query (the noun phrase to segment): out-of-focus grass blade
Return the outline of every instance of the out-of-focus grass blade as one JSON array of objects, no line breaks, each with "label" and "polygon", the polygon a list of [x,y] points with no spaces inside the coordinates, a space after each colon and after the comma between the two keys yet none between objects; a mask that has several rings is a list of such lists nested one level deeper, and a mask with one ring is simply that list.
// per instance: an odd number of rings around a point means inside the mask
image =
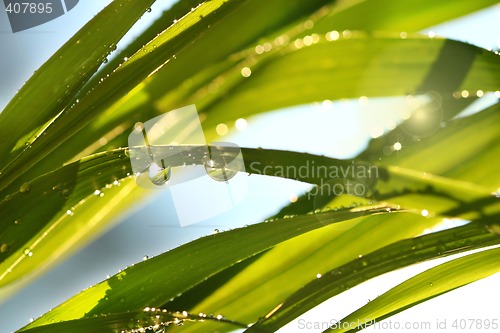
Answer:
[{"label": "out-of-focus grass blade", "polygon": [[396,2],[389,0],[367,0],[365,1],[348,1],[340,4],[339,7],[343,10],[336,10],[326,17],[315,24],[315,28],[322,32],[333,30],[331,29],[342,30],[391,31],[402,32],[413,32],[445,22],[487,7],[495,5],[498,2],[494,0],[478,0],[480,1],[455,0],[431,1],[409,0],[402,2]]},{"label": "out-of-focus grass blade", "polygon": [[385,138],[375,139],[371,145],[358,157],[364,160],[376,160],[380,158],[380,165],[396,165],[403,168],[407,168],[459,180],[486,187],[492,192],[497,190],[500,186],[500,175],[496,170],[495,156],[500,155],[500,147],[498,143],[500,139],[500,105],[498,103],[478,113],[468,117],[451,121],[431,135],[413,143],[409,140],[401,141],[402,149],[388,156],[383,154],[383,147],[392,146],[399,139],[398,132],[388,134]]},{"label": "out-of-focus grass blade", "polygon": [[74,95],[96,71],[107,55],[113,51],[113,47],[142,15],[155,0],[134,1],[122,0],[115,0],[89,22],[58,51],[38,70],[34,74],[0,114],[0,157],[2,161],[8,161],[7,157],[14,146],[22,137],[29,142],[28,134],[54,117],[65,108]]},{"label": "out-of-focus grass blade", "polygon": [[500,87],[500,79],[494,74],[500,70],[500,57],[495,54],[473,46],[459,42],[425,37],[408,39],[367,37],[364,33],[353,33],[347,37],[339,37],[335,39],[321,35],[312,35],[293,41],[281,51],[274,54],[251,55],[217,78],[214,83],[221,82],[214,93],[208,85],[191,94],[190,103],[196,103],[198,108],[208,114],[203,126],[211,127],[227,120],[227,110],[231,110],[231,116],[235,118],[248,116],[257,113],[284,107],[329,99],[390,96],[422,93],[432,91],[439,95],[452,97],[455,91],[497,91]]},{"label": "out-of-focus grass blade", "polygon": [[[393,288],[341,320],[341,322],[355,322],[359,319],[370,322],[382,320],[418,304],[468,284],[487,277],[500,271],[500,264],[498,259],[500,255],[500,248],[496,248],[468,255],[437,266],[413,277]],[[337,328],[324,332],[346,332],[347,330]],[[358,331],[359,329],[348,330],[351,332]]]},{"label": "out-of-focus grass blade", "polygon": [[[483,225],[474,223],[469,225],[401,241],[390,245],[377,251],[362,257],[326,273],[321,271],[321,277],[312,281],[296,292],[274,308],[270,308],[268,313],[256,324],[249,328],[246,332],[273,332],[306,311],[328,299],[369,279],[396,269],[427,260],[437,258],[472,249],[493,245],[500,243],[500,238],[495,234],[488,232]],[[493,273],[487,269],[485,275],[477,274],[477,276],[487,276]],[[498,261],[495,268],[499,270]]]}]

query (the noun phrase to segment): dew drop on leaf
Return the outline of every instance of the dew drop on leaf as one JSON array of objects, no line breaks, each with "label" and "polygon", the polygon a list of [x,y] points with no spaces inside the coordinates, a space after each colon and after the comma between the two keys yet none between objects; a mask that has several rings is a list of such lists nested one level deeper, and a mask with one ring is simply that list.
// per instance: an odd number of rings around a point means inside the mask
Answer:
[{"label": "dew drop on leaf", "polygon": [[227,181],[234,177],[237,173],[237,171],[232,170],[227,167],[226,161],[220,162],[212,160],[214,159],[209,159],[204,162],[204,166],[207,173],[211,178],[217,181]]},{"label": "dew drop on leaf", "polygon": [[30,191],[31,187],[31,186],[28,182],[24,182],[26,183],[23,183],[20,187],[19,191],[22,193],[26,193]]},{"label": "dew drop on leaf", "polygon": [[170,165],[166,165],[164,160],[162,158],[161,162],[161,166],[155,163],[151,163],[151,164],[148,171],[148,175],[153,184],[160,186],[166,185],[169,180],[170,180],[172,172],[171,167]]},{"label": "dew drop on leaf", "polygon": [[1,245],[0,248],[0,253],[4,253],[7,252],[8,248],[8,244],[5,243]]}]

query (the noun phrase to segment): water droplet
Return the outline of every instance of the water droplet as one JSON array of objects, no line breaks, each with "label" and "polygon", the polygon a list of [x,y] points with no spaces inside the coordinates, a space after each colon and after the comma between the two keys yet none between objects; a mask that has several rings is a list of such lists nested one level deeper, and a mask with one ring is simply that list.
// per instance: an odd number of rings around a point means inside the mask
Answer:
[{"label": "water droplet", "polygon": [[150,258],[146,255],[144,255],[143,260],[144,261],[148,260]]},{"label": "water droplet", "polygon": [[421,211],[421,215],[425,217],[428,217],[429,215],[429,214],[428,210],[425,209]]},{"label": "water droplet", "polygon": [[106,63],[104,64],[108,63],[108,59],[106,58],[104,58],[103,61],[103,63]]},{"label": "water droplet", "polygon": [[309,46],[313,44],[313,40],[312,36],[305,36],[303,39],[303,43],[305,46]]},{"label": "water droplet", "polygon": [[219,229],[214,229],[214,234],[218,234],[220,231]]},{"label": "water droplet", "polygon": [[171,167],[170,165],[166,165],[164,160],[162,158],[161,162],[161,166],[155,163],[151,163],[151,164],[148,171],[148,175],[153,184],[160,186],[164,185],[168,182],[171,177],[172,172]]},{"label": "water droplet", "polygon": [[316,273],[316,278],[318,278],[318,279],[322,277],[322,274],[318,273],[317,275]]},{"label": "water droplet", "polygon": [[335,31],[331,31],[327,33],[326,32],[325,38],[329,41],[333,41],[338,40],[340,36],[339,32],[334,30]]},{"label": "water droplet", "polygon": [[31,185],[27,182],[23,183],[20,187],[19,191],[21,192],[19,193],[26,193],[30,191],[31,187]]},{"label": "water droplet", "polygon": [[263,46],[261,45],[257,45],[255,48],[255,52],[260,55],[261,54],[265,52],[263,51],[265,51]]},{"label": "water droplet", "polygon": [[222,136],[227,134],[229,130],[228,126],[226,124],[222,123],[221,123],[216,126],[216,131],[218,135]]},{"label": "water droplet", "polygon": [[147,10],[145,10],[149,13],[153,11],[152,10],[151,8],[147,8]]},{"label": "water droplet", "polygon": [[1,245],[0,248],[0,253],[4,253],[7,252],[8,248],[8,244],[5,243]]},{"label": "water droplet", "polygon": [[99,196],[101,193],[101,191],[99,190],[95,190],[94,193],[95,196]]},{"label": "water droplet", "polygon": [[233,170],[229,169],[225,160],[220,161],[216,161],[213,159],[208,159],[204,162],[204,166],[207,173],[211,178],[217,181],[227,181],[234,177],[238,172]]},{"label": "water droplet", "polygon": [[243,67],[241,71],[241,75],[246,78],[250,77],[252,73],[251,69],[248,67]]},{"label": "water droplet", "polygon": [[235,121],[235,125],[237,129],[237,130],[242,131],[246,129],[248,124],[246,120],[244,118],[240,118]]},{"label": "water droplet", "polygon": [[33,255],[33,251],[32,253],[31,249],[27,248],[24,250],[24,254],[30,257]]},{"label": "water droplet", "polygon": [[352,37],[352,32],[349,30],[344,30],[342,33],[342,37],[346,39],[348,39]]},{"label": "water droplet", "polygon": [[141,122],[137,122],[136,124],[135,122],[134,129],[137,132],[142,132],[144,128],[144,124]]},{"label": "water droplet", "polygon": [[61,193],[61,195],[65,198],[69,198],[69,197],[71,193],[72,192],[68,189],[64,189]]},{"label": "water droplet", "polygon": [[66,215],[71,216],[74,214],[72,210],[67,210],[66,213]]}]

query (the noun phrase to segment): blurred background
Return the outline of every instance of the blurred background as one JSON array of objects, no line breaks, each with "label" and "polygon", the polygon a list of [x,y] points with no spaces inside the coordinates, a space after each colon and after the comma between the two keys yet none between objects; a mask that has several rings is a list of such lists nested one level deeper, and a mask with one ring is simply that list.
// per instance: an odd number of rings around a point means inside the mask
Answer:
[{"label": "blurred background", "polygon": [[[309,185],[289,180],[260,176],[248,177],[248,195],[238,207],[221,215],[194,225],[181,227],[175,213],[170,192],[165,190],[124,214],[119,224],[81,251],[41,277],[0,305],[0,333],[14,331],[85,288],[148,256],[156,255],[204,235],[262,221],[308,189]],[[351,158],[365,148],[369,140],[393,128],[403,119],[401,111],[408,102],[405,98],[370,99],[331,101],[297,107],[287,111],[287,117],[280,116],[280,111],[239,121],[235,131],[226,134],[223,139],[245,147],[259,147],[296,150],[340,158]],[[33,72],[41,65],[80,28],[110,1],[81,1],[72,11],[49,23],[15,34],[11,31],[5,11],[0,11],[0,110],[4,107]],[[387,320],[403,322],[421,322],[461,318],[500,319],[498,311],[500,307],[500,276],[498,274],[410,309]],[[354,293],[349,291],[309,312],[302,317],[309,321],[339,319],[350,312],[373,298],[415,273],[436,264],[436,261],[389,274],[367,282]],[[500,48],[500,4],[469,16],[423,31],[423,33],[461,40],[489,49]],[[174,1],[156,1],[151,11],[145,14],[117,47],[122,48]],[[493,101],[493,96],[487,94],[469,108],[468,113],[474,112]],[[298,320],[284,328],[279,332],[297,332]],[[335,140],[325,143],[322,137],[326,132],[335,134]],[[313,112],[315,126],[306,126]],[[324,128],[318,130],[318,124],[324,124]],[[445,332],[457,332],[450,327]],[[453,225],[443,225],[439,228],[447,228]]]}]

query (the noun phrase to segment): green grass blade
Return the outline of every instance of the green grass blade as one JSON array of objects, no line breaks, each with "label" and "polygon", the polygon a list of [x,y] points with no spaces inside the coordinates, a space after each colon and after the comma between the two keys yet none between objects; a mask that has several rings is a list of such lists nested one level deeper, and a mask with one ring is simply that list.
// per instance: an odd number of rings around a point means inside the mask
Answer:
[{"label": "green grass blade", "polygon": [[324,19],[315,24],[315,28],[322,32],[326,32],[333,29],[342,30],[393,31],[398,32],[412,32],[421,30],[471,13],[496,4],[497,2],[493,0],[484,0],[476,1],[458,0],[428,1],[412,0],[401,2],[396,2],[389,0],[368,0],[366,1],[348,1],[342,10],[333,12]]},{"label": "green grass blade", "polygon": [[387,213],[385,207],[369,209],[365,211],[353,212],[348,210],[322,213],[320,221],[317,215],[308,215],[262,223],[221,233],[211,236],[204,237],[128,268],[114,276],[82,292],[26,327],[28,328],[45,325],[52,322],[89,317],[95,314],[121,312],[159,306],[179,294],[198,284],[208,277],[238,262],[268,249],[286,240],[315,229],[323,227],[328,224],[349,220],[365,215]]},{"label": "green grass blade", "polygon": [[[440,265],[430,269],[411,278],[388,291],[375,299],[371,302],[341,320],[341,322],[354,322],[359,318],[370,321],[379,321],[391,316],[418,304],[499,272],[500,266],[498,259],[500,254],[500,248],[496,248],[465,256]],[[326,332],[344,332],[347,330],[339,329],[324,331]],[[358,331],[358,329],[348,331]]]},{"label": "green grass blade", "polygon": [[108,54],[113,51],[113,47],[142,15],[155,0],[136,1],[118,0],[113,2],[97,15],[74,36],[41,67],[21,89],[18,93],[0,114],[0,140],[3,144],[0,148],[0,158],[4,161],[18,140],[24,137],[28,141],[27,135],[54,117],[64,109],[73,96],[96,71]]},{"label": "green grass blade", "polygon": [[[393,96],[428,92],[432,90],[443,96],[452,97],[453,92],[465,90],[473,92],[478,90],[494,91],[500,88],[500,80],[493,73],[500,71],[500,57],[493,53],[459,42],[424,37],[411,39],[389,38],[371,38],[362,33],[354,34],[348,38],[330,41],[319,35],[306,37],[298,44],[293,41],[276,55],[249,56],[218,78],[221,83],[214,95],[207,86],[193,93],[190,102],[196,102],[198,109],[209,114],[203,126],[210,127],[227,120],[226,111],[232,110],[231,116],[244,118],[257,113],[284,107],[329,99]],[[247,77],[242,77],[241,70],[246,67],[250,69],[251,75]],[[309,47],[306,43],[312,43]]]},{"label": "green grass blade", "polygon": [[[402,241],[395,243],[326,273],[322,274],[321,278],[313,280],[274,308],[269,308],[271,312],[250,328],[246,332],[273,332],[306,311],[328,299],[369,279],[396,269],[427,260],[437,258],[472,249],[498,244],[500,240],[497,235],[489,232],[480,224],[472,224],[466,226]],[[498,269],[498,262],[495,268]]]}]

